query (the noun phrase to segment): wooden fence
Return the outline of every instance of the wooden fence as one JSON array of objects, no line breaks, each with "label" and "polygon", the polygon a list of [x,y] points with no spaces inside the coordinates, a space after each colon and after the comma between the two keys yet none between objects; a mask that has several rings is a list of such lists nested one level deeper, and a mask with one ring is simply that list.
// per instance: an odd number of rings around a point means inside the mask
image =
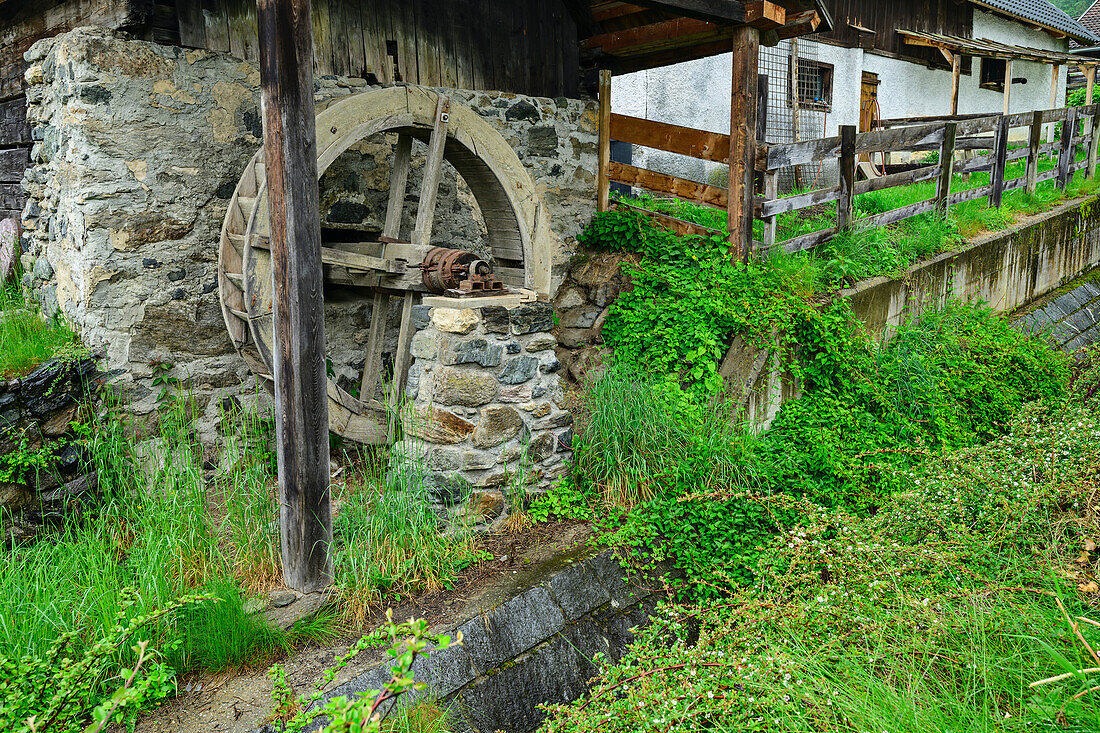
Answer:
[{"label": "wooden fence", "polygon": [[[882,226],[934,210],[944,214],[950,205],[989,196],[991,206],[999,207],[1004,193],[1021,187],[1033,193],[1038,182],[1054,179],[1063,190],[1078,169],[1088,177],[1095,175],[1100,128],[1100,103],[1081,107],[957,119],[858,133],[854,126],[843,126],[836,137],[786,144],[758,143],[756,166],[762,194],[755,197],[755,218],[764,221],[763,240],[752,243],[757,250],[777,246],[778,215],[836,202],[837,226],[808,233],[779,243],[788,252],[804,251],[819,245],[853,223],[856,194],[935,180],[935,195],[929,199],[859,220],[871,226]],[[718,163],[728,163],[730,136],[610,113],[603,121],[607,128],[600,140],[616,140]],[[601,154],[599,177],[601,207],[635,208],[621,202],[608,202],[607,189],[611,181],[725,210],[728,200],[728,189],[611,161]],[[779,172],[783,169],[836,162],[839,172],[839,184],[782,197],[778,193]],[[857,180],[859,156],[877,153],[928,152],[939,152],[937,161],[894,174]],[[644,211],[661,224],[684,234],[721,235],[719,231],[667,215]],[[950,189],[954,173],[990,172],[990,183],[954,193]],[[1006,163],[1026,158],[1025,175],[1006,180]],[[1043,127],[1054,124],[1061,125],[1061,140],[1043,142]],[[1026,145],[1009,149],[1012,132],[1026,127]],[[1058,157],[1055,168],[1039,173],[1039,160],[1046,155]],[[958,151],[983,152],[978,156],[956,160]],[[1082,145],[1087,151],[1086,159],[1077,163],[1077,152]]]}]

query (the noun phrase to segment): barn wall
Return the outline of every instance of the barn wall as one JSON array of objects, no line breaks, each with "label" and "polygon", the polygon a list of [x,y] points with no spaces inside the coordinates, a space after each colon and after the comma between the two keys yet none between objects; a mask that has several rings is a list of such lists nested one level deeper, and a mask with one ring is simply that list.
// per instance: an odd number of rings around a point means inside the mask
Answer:
[{"label": "barn wall", "polygon": [[[316,73],[371,78],[385,84],[397,81],[436,87],[479,90],[499,90],[548,97],[578,97],[579,60],[575,24],[560,0],[518,0],[486,2],[482,0],[313,0],[312,13]],[[176,0],[182,45],[229,52],[248,61],[259,60],[256,45],[256,6],[254,0]]]},{"label": "barn wall", "polygon": [[[217,240],[228,202],[247,161],[261,143],[257,67],[226,54],[127,40],[102,29],[84,28],[39,43],[28,53],[34,85],[27,89],[35,144],[25,182],[30,198],[23,215],[25,282],[45,305],[72,320],[89,346],[105,351],[109,368],[129,370],[139,407],[153,408],[156,395],[151,393],[152,361],[173,365],[173,376],[189,380],[199,401],[216,409],[215,395],[234,390],[250,375],[233,351],[222,320],[217,290]],[[596,114],[592,103],[481,92],[452,92],[455,99],[477,109],[501,133],[527,167],[550,214],[550,224],[556,238],[555,265],[564,270],[578,234],[595,207]],[[388,179],[389,157],[376,141],[348,150],[322,182],[324,236],[338,236],[340,228],[378,229],[378,211]],[[362,297],[325,288],[330,356],[339,379],[358,379],[369,321]],[[437,243],[476,247],[481,234],[476,215],[457,180],[443,185],[434,232]],[[318,78],[317,93],[321,105],[367,86],[364,79]],[[408,199],[415,202],[418,174],[413,171]]]}]

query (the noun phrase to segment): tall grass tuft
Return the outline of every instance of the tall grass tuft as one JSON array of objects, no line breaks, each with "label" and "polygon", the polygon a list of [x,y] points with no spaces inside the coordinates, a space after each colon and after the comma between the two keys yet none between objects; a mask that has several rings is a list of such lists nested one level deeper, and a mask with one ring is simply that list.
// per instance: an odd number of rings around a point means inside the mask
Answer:
[{"label": "tall grass tuft", "polygon": [[340,499],[342,504],[335,522],[336,545],[334,565],[344,619],[361,626],[386,600],[421,591],[436,591],[449,585],[458,571],[474,563],[478,558],[473,537],[468,528],[460,522],[447,527],[432,509],[427,470],[420,461],[396,459],[383,476],[376,468],[367,467],[356,481],[348,482]]},{"label": "tall grass tuft", "polygon": [[48,360],[64,349],[74,347],[77,342],[75,333],[60,317],[44,318],[40,313],[37,305],[26,298],[22,290],[14,283],[0,283],[0,345],[0,378],[15,376],[27,373],[43,362]]}]

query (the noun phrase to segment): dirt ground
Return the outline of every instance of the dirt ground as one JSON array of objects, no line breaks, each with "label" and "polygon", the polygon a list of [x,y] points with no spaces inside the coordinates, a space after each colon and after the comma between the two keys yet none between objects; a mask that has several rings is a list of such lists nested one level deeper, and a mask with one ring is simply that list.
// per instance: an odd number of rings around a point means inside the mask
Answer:
[{"label": "dirt ground", "polygon": [[[365,632],[375,627],[384,617],[385,608],[380,608],[376,618],[363,629],[345,629],[335,641],[320,645],[304,646],[283,659],[268,659],[253,667],[231,673],[180,678],[178,695],[140,720],[136,729],[138,733],[247,733],[269,721],[271,713],[271,682],[267,676],[268,667],[277,662],[283,664],[290,684],[298,691],[305,692]],[[520,533],[486,535],[480,544],[494,557],[462,572],[453,589],[419,596],[394,608],[394,618],[423,617],[436,627],[472,617],[478,609],[494,606],[500,597],[524,578],[537,575],[537,571],[561,556],[584,545],[593,533],[589,525],[578,522],[556,522],[535,525]],[[377,662],[378,655],[364,653],[341,673],[333,687],[346,681]]]}]

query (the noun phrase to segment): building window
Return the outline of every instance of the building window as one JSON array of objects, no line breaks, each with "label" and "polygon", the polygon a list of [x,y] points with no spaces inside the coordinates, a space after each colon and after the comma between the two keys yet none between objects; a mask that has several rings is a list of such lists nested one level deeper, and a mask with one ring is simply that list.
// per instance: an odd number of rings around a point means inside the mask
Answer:
[{"label": "building window", "polygon": [[789,97],[792,101],[797,97],[799,108],[823,111],[830,111],[832,100],[833,74],[833,65],[810,59],[798,58],[797,89],[792,92],[788,87]]},{"label": "building window", "polygon": [[1003,93],[1004,91],[1004,79],[1006,71],[1006,61],[1001,59],[982,58],[980,68],[979,87]]}]

